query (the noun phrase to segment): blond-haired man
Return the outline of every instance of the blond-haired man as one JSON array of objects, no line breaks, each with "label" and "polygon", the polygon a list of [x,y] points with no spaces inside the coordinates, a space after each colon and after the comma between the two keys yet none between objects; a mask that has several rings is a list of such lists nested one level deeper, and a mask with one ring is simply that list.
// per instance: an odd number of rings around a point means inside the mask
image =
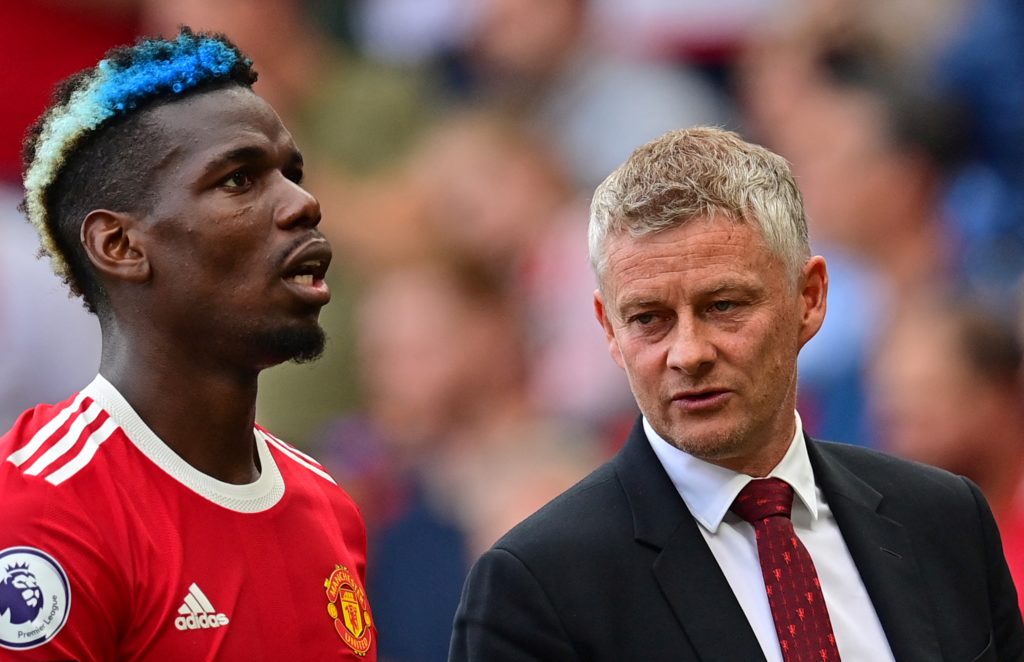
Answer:
[{"label": "blond-haired man", "polygon": [[810,253],[802,198],[785,160],[722,129],[697,128],[672,132],[638,149],[595,192],[590,225],[591,259],[599,281],[594,306],[615,361],[624,369],[642,414],[618,456],[510,532],[477,562],[468,580],[455,624],[450,660],[537,660],[752,661],[1020,660],[1024,654],[1024,629],[990,509],[976,486],[960,477],[856,447],[815,441],[804,434],[796,408],[797,353],[819,330],[825,316],[828,279],[825,260]]}]

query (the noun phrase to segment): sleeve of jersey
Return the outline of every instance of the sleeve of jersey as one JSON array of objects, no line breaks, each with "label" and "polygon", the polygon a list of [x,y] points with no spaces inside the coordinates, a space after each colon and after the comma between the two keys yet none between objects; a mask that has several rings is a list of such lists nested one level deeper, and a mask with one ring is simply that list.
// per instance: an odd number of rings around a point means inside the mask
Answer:
[{"label": "sleeve of jersey", "polygon": [[8,651],[14,651],[18,660],[77,660],[82,662],[116,659],[120,627],[128,602],[117,564],[104,540],[104,518],[101,509],[90,511],[73,495],[36,477],[27,476],[0,457],[0,599],[0,659]]},{"label": "sleeve of jersey", "polygon": [[368,537],[364,518],[361,511],[352,499],[346,493],[346,497],[351,505],[352,514],[350,530],[353,549],[357,552],[356,571],[361,582],[366,586],[367,576],[367,557]]}]

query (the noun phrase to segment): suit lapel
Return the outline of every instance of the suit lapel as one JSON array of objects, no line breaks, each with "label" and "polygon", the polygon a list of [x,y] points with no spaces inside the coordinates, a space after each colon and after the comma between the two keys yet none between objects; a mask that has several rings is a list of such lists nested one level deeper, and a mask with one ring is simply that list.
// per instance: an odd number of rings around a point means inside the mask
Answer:
[{"label": "suit lapel", "polygon": [[763,652],[717,561],[709,549],[694,520],[650,446],[639,420],[634,427],[624,448],[615,459],[616,470],[633,512],[636,543],[660,550],[652,568],[664,596],[701,660],[710,661],[725,660],[764,661]]},{"label": "suit lapel", "polygon": [[942,655],[929,611],[921,606],[914,598],[924,594],[924,581],[907,534],[901,524],[882,515],[883,496],[848,470],[828,450],[828,446],[808,438],[808,451],[817,483],[825,495],[848,548],[874,606],[896,659],[909,662],[941,659]]}]

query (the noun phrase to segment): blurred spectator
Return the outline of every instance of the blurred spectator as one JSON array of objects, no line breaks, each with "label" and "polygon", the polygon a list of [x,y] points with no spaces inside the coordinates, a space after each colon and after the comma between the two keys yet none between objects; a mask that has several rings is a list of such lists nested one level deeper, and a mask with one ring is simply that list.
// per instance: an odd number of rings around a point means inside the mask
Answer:
[{"label": "blurred spectator", "polygon": [[534,414],[524,389],[526,369],[520,312],[500,280],[483,267],[460,260],[440,260],[400,267],[381,275],[369,288],[358,314],[360,370],[368,392],[364,416],[342,418],[329,428],[318,446],[330,469],[364,506],[370,532],[369,591],[373,599],[375,618],[382,632],[380,657],[391,661],[445,659],[452,618],[470,561],[510,526],[583,475],[597,460],[595,445]]},{"label": "blurred spectator", "polygon": [[924,298],[916,301],[905,301],[887,328],[871,363],[872,409],[886,450],[905,457],[932,464],[970,478],[984,491],[999,524],[1007,560],[1024,602],[1024,554],[1024,392],[1021,388],[1022,348],[1013,326],[998,316],[963,301]]},{"label": "blurred spectator", "polygon": [[431,131],[410,160],[410,176],[424,203],[425,225],[434,233],[436,242],[459,255],[486,262],[523,302],[529,353],[528,392],[537,411],[581,423],[600,433],[621,418],[632,421],[636,407],[610,356],[593,313],[591,296],[597,284],[588,263],[586,237],[587,207],[575,194],[565,170],[536,133],[509,119],[486,111],[455,114]]},{"label": "blurred spectator", "polygon": [[652,60],[632,59],[601,49],[590,34],[590,0],[482,0],[473,24],[464,60],[472,99],[518,113],[525,122],[538,129],[564,162],[576,185],[588,193],[637,147],[668,130],[688,125],[728,123],[730,118],[714,88],[693,71],[681,65],[671,66]]},{"label": "blurred spectator", "polygon": [[963,270],[973,290],[992,304],[997,305],[1011,295],[1024,271],[1024,111],[1024,4],[1017,0],[979,0],[971,4],[971,11],[938,64],[937,78],[943,91],[955,95],[970,112],[973,122],[971,160],[957,174],[948,195],[962,249]]},{"label": "blurred spectator", "polygon": [[890,290],[904,296],[954,276],[954,235],[941,202],[945,177],[963,153],[964,124],[958,110],[915,82],[884,71],[885,62],[853,50],[822,52],[817,58],[818,83],[809,89],[801,104],[802,110],[792,117],[793,129],[787,142],[788,152],[803,186],[809,215],[821,239],[844,248],[881,274]]}]

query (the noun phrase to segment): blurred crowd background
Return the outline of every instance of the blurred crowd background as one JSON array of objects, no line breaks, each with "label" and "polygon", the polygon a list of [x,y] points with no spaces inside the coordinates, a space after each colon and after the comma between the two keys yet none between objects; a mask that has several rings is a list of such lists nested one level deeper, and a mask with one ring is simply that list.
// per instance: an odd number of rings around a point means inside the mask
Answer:
[{"label": "blurred crowd background", "polygon": [[34,403],[60,401],[89,381],[98,366],[99,328],[38,258],[35,234],[20,214],[20,140],[58,80],[139,34],[173,34],[179,24],[225,32],[254,58],[260,77],[255,89],[275,106],[305,152],[308,187],[322,200],[324,230],[336,249],[329,279],[335,297],[322,318],[332,341],[321,362],[270,369],[261,380],[259,422],[322,459],[364,510],[370,531],[371,594],[385,660],[443,660],[461,584],[469,565],[497,536],[613,453],[638,412],[593,317],[585,235],[592,189],[637,146],[669,129],[698,124],[725,125],[789,158],[805,195],[813,249],[827,257],[832,279],[826,326],[801,355],[800,408],[809,433],[937,464],[973,478],[992,501],[1014,574],[1024,583],[1024,398],[1021,390],[1022,276],[1024,272],[1024,3],[1015,0],[146,0],[24,0],[0,5],[0,429]]}]

